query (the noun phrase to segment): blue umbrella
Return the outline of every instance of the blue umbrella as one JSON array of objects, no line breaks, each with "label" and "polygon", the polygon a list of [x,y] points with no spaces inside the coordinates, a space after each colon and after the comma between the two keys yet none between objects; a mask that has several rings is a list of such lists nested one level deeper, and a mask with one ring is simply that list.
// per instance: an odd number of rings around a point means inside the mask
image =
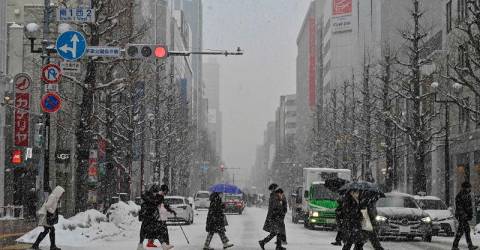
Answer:
[{"label": "blue umbrella", "polygon": [[216,184],[212,186],[209,189],[210,192],[216,192],[234,194],[242,194],[242,191],[237,186],[229,184]]}]

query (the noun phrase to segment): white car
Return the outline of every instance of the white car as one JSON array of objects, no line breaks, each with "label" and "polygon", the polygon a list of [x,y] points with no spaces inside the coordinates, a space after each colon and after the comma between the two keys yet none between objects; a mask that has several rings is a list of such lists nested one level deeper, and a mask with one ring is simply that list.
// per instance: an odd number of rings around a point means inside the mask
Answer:
[{"label": "white car", "polygon": [[185,197],[179,196],[166,196],[165,199],[165,203],[169,205],[171,209],[175,211],[177,214],[176,218],[173,214],[168,214],[168,222],[173,222],[177,223],[180,222],[184,222],[186,225],[193,224],[194,220],[194,215],[192,206]]},{"label": "white car", "polygon": [[194,199],[195,209],[204,208],[204,209],[208,209],[210,205],[210,199],[209,201],[210,193],[209,191],[199,191],[195,194]]},{"label": "white car", "polygon": [[448,236],[454,236],[458,225],[458,222],[450,209],[448,209],[444,202],[440,198],[433,196],[414,196],[414,198],[422,209],[432,218],[433,235],[438,235],[442,234]]}]

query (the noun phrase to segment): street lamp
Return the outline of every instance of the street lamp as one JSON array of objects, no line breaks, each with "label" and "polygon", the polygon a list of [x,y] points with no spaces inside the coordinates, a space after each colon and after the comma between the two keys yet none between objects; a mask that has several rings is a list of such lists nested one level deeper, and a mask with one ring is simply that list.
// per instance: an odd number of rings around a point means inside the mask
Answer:
[{"label": "street lamp", "polygon": [[[431,86],[434,90],[434,101],[438,103],[443,103],[445,106],[445,123],[444,156],[444,169],[445,175],[444,173],[445,191],[445,201],[448,207],[450,204],[450,165],[449,136],[449,103],[455,103],[455,101],[449,100],[437,100],[437,90],[439,86],[439,82],[431,82]],[[459,94],[462,88],[461,84],[456,82],[452,85],[453,91],[454,89],[455,94]]]}]

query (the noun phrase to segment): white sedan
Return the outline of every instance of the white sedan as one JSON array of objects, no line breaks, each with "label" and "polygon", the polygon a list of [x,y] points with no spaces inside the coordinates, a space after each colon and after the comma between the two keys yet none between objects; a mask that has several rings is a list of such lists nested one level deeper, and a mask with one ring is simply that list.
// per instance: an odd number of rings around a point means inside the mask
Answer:
[{"label": "white sedan", "polygon": [[445,204],[440,198],[433,196],[413,196],[422,209],[431,217],[432,221],[434,235],[439,235],[454,236],[457,228],[458,227],[458,223],[454,215],[451,210]]},{"label": "white sedan", "polygon": [[179,196],[166,196],[165,199],[165,203],[169,205],[171,209],[175,211],[177,214],[176,218],[173,214],[168,214],[168,221],[177,223],[179,222],[183,222],[187,225],[192,224],[194,221],[194,215],[192,206],[185,197]]}]

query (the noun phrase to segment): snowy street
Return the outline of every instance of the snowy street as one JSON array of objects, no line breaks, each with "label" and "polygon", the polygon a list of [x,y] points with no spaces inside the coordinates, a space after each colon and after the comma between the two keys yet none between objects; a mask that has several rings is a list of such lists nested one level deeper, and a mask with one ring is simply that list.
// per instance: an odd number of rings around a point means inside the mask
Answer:
[{"label": "snowy street", "polygon": [[[137,249],[138,235],[139,225],[138,221],[132,221],[123,233],[107,234],[105,229],[89,233],[101,235],[105,232],[107,236],[94,239],[96,237],[88,236],[91,240],[85,238],[81,241],[82,235],[72,235],[80,233],[75,231],[62,231],[57,228],[58,246],[65,250],[109,249],[128,250]],[[262,208],[246,208],[243,215],[232,214],[228,215],[229,226],[227,228],[227,235],[235,246],[231,249],[239,249],[246,250],[260,249],[257,242],[267,234],[261,230],[266,214],[266,210]],[[290,219],[290,213],[286,219],[288,244],[287,249],[297,250],[332,249],[340,250],[341,247],[329,245],[334,238],[337,232],[316,230],[308,230],[304,228],[302,224],[293,224]],[[170,238],[172,243],[176,249],[186,250],[193,249],[197,250],[202,248],[206,235],[205,228],[206,210],[195,211],[195,220],[193,225],[188,225],[182,226],[189,239],[190,244],[187,243],[179,227],[177,226],[169,226]],[[407,249],[411,250],[420,249],[424,250],[451,249],[452,238],[438,237],[434,237],[431,243],[422,242],[420,239],[408,242],[402,241],[381,241],[385,249]],[[216,234],[212,241],[211,247],[218,249],[223,249],[219,238]],[[48,236],[41,245],[41,249],[49,249]],[[472,235],[475,244],[480,245],[480,237]],[[466,245],[463,238],[459,249],[466,249]],[[274,249],[273,241],[267,245],[265,249]],[[364,249],[372,249],[371,245],[367,243]],[[37,235],[32,233],[33,238]]]}]

